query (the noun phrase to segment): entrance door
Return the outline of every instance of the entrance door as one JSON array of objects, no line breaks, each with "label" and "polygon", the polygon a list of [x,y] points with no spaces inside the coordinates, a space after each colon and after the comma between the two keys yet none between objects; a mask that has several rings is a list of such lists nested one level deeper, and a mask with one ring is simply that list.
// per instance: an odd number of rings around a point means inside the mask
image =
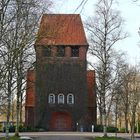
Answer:
[{"label": "entrance door", "polygon": [[72,118],[70,114],[65,112],[53,112],[52,114],[50,126],[50,130],[55,131],[68,131],[72,130]]}]

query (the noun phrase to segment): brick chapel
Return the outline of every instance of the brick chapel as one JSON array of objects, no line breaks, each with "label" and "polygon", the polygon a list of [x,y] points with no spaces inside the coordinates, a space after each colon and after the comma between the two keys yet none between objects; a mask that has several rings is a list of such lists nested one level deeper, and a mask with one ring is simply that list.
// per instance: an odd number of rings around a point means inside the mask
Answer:
[{"label": "brick chapel", "polygon": [[36,127],[41,128],[48,131],[76,131],[80,130],[85,131],[91,131],[91,125],[96,124],[96,103],[95,80],[95,71],[87,71],[87,67],[86,54],[88,49],[88,45],[83,26],[81,19],[79,14],[44,14],[41,20],[37,38],[34,46],[36,53],[36,60],[34,69],[29,69],[27,73],[27,88],[26,92],[25,113],[25,122],[26,126]]}]

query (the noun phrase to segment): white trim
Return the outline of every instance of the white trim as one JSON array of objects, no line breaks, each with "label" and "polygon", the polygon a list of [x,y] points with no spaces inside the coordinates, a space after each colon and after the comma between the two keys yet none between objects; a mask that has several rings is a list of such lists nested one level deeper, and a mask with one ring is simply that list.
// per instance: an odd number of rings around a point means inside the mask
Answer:
[{"label": "white trim", "polygon": [[[48,99],[48,103],[51,104],[55,104],[55,96],[52,92],[50,95],[49,93]],[[51,98],[52,96],[52,100]]]},{"label": "white trim", "polygon": [[[64,93],[63,95],[62,93],[58,95],[58,104],[64,104]],[[62,98],[63,99],[60,98],[61,96]]]},{"label": "white trim", "polygon": [[[70,93],[70,94],[67,95],[67,104],[74,104],[74,95]],[[70,97],[72,97],[71,99],[71,103],[70,100],[69,101]]]}]

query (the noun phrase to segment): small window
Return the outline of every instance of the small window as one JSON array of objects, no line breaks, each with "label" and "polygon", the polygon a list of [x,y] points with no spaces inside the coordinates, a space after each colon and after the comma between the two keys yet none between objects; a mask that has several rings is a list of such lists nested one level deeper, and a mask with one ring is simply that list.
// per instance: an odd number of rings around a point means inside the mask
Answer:
[{"label": "small window", "polygon": [[71,56],[74,57],[79,57],[79,47],[77,46],[75,47],[71,47]]},{"label": "small window", "polygon": [[48,57],[52,56],[51,55],[51,47],[44,47],[43,50],[43,56]]},{"label": "small window", "polygon": [[58,52],[57,56],[60,57],[64,57],[65,55],[65,47],[63,46],[58,46]]},{"label": "small window", "polygon": [[58,97],[58,104],[64,104],[64,95],[63,94],[59,94]]},{"label": "small window", "polygon": [[74,98],[73,94],[68,94],[67,97],[67,104],[74,104]]},{"label": "small window", "polygon": [[49,94],[48,100],[49,104],[54,104],[55,102],[55,95],[53,94]]}]

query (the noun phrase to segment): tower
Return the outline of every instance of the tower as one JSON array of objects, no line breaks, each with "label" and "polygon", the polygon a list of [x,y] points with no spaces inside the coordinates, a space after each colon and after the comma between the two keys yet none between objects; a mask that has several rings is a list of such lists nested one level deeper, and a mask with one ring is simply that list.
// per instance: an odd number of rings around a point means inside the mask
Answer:
[{"label": "tower", "polygon": [[[43,128],[47,130],[56,131],[70,131],[80,129],[84,130],[88,130],[89,126],[96,121],[96,107],[94,102],[92,101],[96,102],[95,92],[93,92],[93,87],[88,88],[88,80],[91,75],[93,76],[93,71],[87,74],[86,65],[86,56],[88,45],[80,16],[81,15],[75,14],[49,14],[51,15],[44,14],[41,21],[37,39],[35,43],[36,57],[35,77],[34,98],[33,112],[34,120],[35,121],[31,123],[36,127]],[[26,116],[27,121],[29,116],[30,115]],[[95,109],[93,112],[93,105]],[[88,99],[90,95],[91,99]],[[92,85],[96,83],[92,83]],[[28,108],[26,112],[28,112]]]}]

